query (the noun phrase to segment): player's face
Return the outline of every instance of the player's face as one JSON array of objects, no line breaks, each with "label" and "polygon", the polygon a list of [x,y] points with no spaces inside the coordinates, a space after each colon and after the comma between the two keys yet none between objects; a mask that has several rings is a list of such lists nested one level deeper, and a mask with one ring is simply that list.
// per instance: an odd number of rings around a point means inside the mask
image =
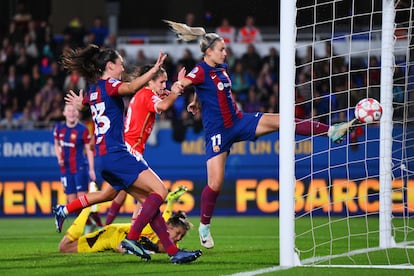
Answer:
[{"label": "player's face", "polygon": [[214,45],[214,47],[207,50],[209,59],[216,65],[223,64],[227,55],[226,48],[226,46],[223,40],[217,40]]},{"label": "player's face", "polygon": [[65,107],[63,113],[63,114],[65,117],[66,122],[70,124],[73,124],[77,122],[79,117],[79,111],[72,105],[65,105]]},{"label": "player's face", "polygon": [[115,63],[113,63],[111,75],[113,77],[120,80],[122,75],[122,72],[124,71],[123,60],[123,59],[120,55],[115,61]]},{"label": "player's face", "polygon": [[182,240],[186,233],[186,229],[185,231],[184,227],[178,226],[172,226],[168,224],[167,223],[168,230],[170,237],[171,240],[175,243],[176,243]]},{"label": "player's face", "polygon": [[168,94],[167,90],[166,92],[167,74],[165,73],[163,73],[154,80],[150,80],[149,82],[149,86],[161,99],[165,98]]}]

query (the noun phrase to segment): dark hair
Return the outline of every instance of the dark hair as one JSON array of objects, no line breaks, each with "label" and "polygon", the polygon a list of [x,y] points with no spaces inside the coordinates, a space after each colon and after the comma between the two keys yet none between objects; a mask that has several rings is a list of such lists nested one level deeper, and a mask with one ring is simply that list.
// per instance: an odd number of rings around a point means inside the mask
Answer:
[{"label": "dark hair", "polygon": [[168,223],[174,227],[182,227],[187,231],[191,229],[193,225],[191,223],[188,219],[186,214],[182,211],[178,211],[178,212],[168,219],[167,223]]},{"label": "dark hair", "polygon": [[96,82],[102,75],[105,70],[106,65],[109,61],[115,63],[116,59],[120,57],[120,54],[116,50],[110,49],[100,49],[97,45],[89,44],[86,48],[70,49],[65,49],[63,53],[61,62],[64,68],[70,71],[78,71],[80,75],[84,77],[88,82]]}]

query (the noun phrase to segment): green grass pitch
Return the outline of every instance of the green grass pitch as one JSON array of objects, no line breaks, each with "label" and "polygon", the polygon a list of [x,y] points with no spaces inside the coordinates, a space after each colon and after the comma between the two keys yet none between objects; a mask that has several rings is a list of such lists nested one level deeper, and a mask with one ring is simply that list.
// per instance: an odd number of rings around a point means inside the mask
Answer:
[{"label": "green grass pitch", "polygon": [[[278,266],[279,258],[279,223],[277,217],[243,217],[217,217],[213,218],[212,231],[216,245],[214,249],[203,249],[203,256],[193,263],[181,265],[170,264],[166,254],[155,254],[149,262],[143,261],[132,255],[125,255],[109,252],[90,254],[63,254],[58,252],[58,244],[63,235],[55,232],[53,218],[0,218],[0,275],[147,275],[229,275],[243,272],[247,275],[256,275],[253,271]],[[363,275],[393,275],[397,274],[414,275],[414,270],[346,268],[327,268],[297,267],[292,269],[272,271],[263,275],[348,275],[352,273]],[[198,220],[195,216],[190,219],[195,226],[180,244],[181,248],[194,249],[200,249],[197,231]],[[311,241],[304,236],[299,242],[306,246],[311,246]],[[408,259],[407,257],[390,251],[394,258]],[[65,222],[64,230],[70,225],[74,218],[70,218]],[[115,222],[128,222],[128,217],[120,217]],[[355,242],[366,243],[365,239],[358,237]],[[318,235],[325,236],[330,236],[319,229]],[[339,240],[337,242],[346,245],[347,241]],[[302,222],[298,222],[297,227],[301,227]],[[409,257],[413,260],[413,251]]]}]

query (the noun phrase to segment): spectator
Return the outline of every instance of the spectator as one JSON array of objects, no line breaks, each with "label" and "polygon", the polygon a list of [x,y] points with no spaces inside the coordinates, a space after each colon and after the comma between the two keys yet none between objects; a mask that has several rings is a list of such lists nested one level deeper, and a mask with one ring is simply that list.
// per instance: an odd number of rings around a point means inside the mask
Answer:
[{"label": "spectator", "polygon": [[81,77],[77,71],[71,71],[66,77],[63,86],[63,91],[67,91],[71,90],[78,91],[82,89],[85,90],[86,88],[86,81],[82,75]]},{"label": "spectator", "polygon": [[140,67],[151,63],[151,59],[147,57],[143,49],[139,49],[137,52],[136,65]]},{"label": "spectator", "polygon": [[36,23],[34,20],[30,20],[28,23],[28,30],[26,34],[27,35],[30,37],[31,41],[35,44],[37,52],[40,53],[38,52],[42,49],[45,42],[44,36],[41,29],[36,27]]},{"label": "spectator", "polygon": [[35,129],[35,124],[36,124],[35,120],[32,116],[32,112],[31,107],[32,107],[32,103],[33,102],[29,101],[24,108],[22,114],[17,120],[18,128],[24,130],[31,130]]},{"label": "spectator", "polygon": [[74,16],[69,22],[68,25],[64,28],[63,33],[66,37],[66,39],[70,44],[72,48],[81,47],[84,45],[84,38],[86,34],[86,31],[81,20],[78,16]]},{"label": "spectator", "polygon": [[[268,98],[272,91],[272,87],[274,83],[273,80],[267,78],[265,74],[260,74],[256,80],[256,91],[258,98],[262,102],[267,102]],[[270,80],[271,82],[269,83],[268,81]]]},{"label": "spectator", "polygon": [[10,108],[12,106],[13,100],[13,95],[11,94],[10,87],[8,83],[9,82],[3,82],[1,86],[0,97],[0,118],[2,118],[6,115],[4,114],[6,109],[6,108]]},{"label": "spectator", "polygon": [[18,1],[15,15],[13,16],[13,20],[16,24],[16,26],[19,30],[19,31],[23,33],[27,32],[28,27],[28,23],[32,20],[32,16],[27,10],[26,4],[25,1]]},{"label": "spectator", "polygon": [[27,54],[26,49],[23,45],[19,45],[18,48],[18,54],[17,59],[15,63],[16,69],[16,73],[17,75],[21,75],[32,72],[31,71],[31,69],[36,60]]},{"label": "spectator", "polygon": [[266,104],[265,105],[265,111],[269,113],[279,113],[279,86],[276,82],[274,85],[273,92],[274,93],[270,94],[269,98]]},{"label": "spectator", "polygon": [[309,74],[302,72],[301,71],[298,75],[297,88],[297,97],[301,98],[303,102],[303,106],[305,110],[306,117],[309,117],[311,113],[311,104],[312,94],[311,83]]},{"label": "spectator", "polygon": [[117,38],[116,34],[112,33],[110,33],[107,37],[106,41],[105,39],[104,47],[107,48],[117,49]]},{"label": "spectator", "polygon": [[35,95],[37,91],[36,92],[33,88],[31,77],[30,73],[25,73],[22,77],[16,88],[16,93],[15,93],[18,100],[18,104],[17,109],[18,112],[22,112],[27,102],[33,100]]},{"label": "spectator", "polygon": [[196,18],[195,14],[192,12],[188,12],[185,17],[185,23],[189,26],[191,27],[194,26],[195,22],[195,18]]},{"label": "spectator", "polygon": [[17,28],[16,23],[12,21],[9,24],[8,32],[6,37],[9,39],[11,45],[15,45],[18,43],[22,43],[23,41],[23,33]]},{"label": "spectator", "polygon": [[54,123],[63,120],[64,118],[62,111],[64,107],[63,95],[61,93],[57,93],[55,94],[54,94],[51,102],[49,105],[49,109],[46,114],[45,122],[48,123]]},{"label": "spectator", "polygon": [[39,55],[39,52],[37,47],[30,34],[28,33],[26,33],[24,37],[24,47],[28,56],[33,59],[37,59]]},{"label": "spectator", "polygon": [[269,50],[269,54],[264,57],[263,56],[262,62],[263,64],[268,63],[270,68],[269,67],[270,71],[275,75],[276,79],[279,73],[279,60],[280,62],[279,54],[276,49],[275,47],[270,47]]},{"label": "spectator", "polygon": [[235,40],[235,36],[236,32],[235,28],[231,25],[230,24],[228,18],[223,18],[221,22],[221,25],[216,28],[216,33],[223,38],[225,43],[228,44],[233,43]]},{"label": "spectator", "polygon": [[253,24],[255,24],[255,20],[253,16],[247,16],[245,26],[241,28],[240,29],[238,33],[237,41],[243,43],[252,43],[261,42],[262,40],[261,33],[259,29]]},{"label": "spectator", "polygon": [[0,121],[0,129],[5,130],[13,130],[18,128],[18,124],[16,119],[14,117],[13,112],[11,108],[7,108],[5,111],[5,117],[1,120]]},{"label": "spectator", "polygon": [[94,34],[94,38],[93,43],[99,46],[103,46],[107,37],[109,33],[109,31],[108,27],[104,25],[103,19],[99,16],[96,16],[93,22],[93,26],[89,29],[89,33],[90,33]]},{"label": "spectator", "polygon": [[190,72],[191,69],[195,67],[196,61],[193,56],[193,54],[189,48],[185,48],[183,52],[183,53],[182,57],[178,60],[178,64],[181,64],[186,70],[186,72]]},{"label": "spectator", "polygon": [[14,51],[13,47],[10,43],[10,41],[8,37],[4,37],[2,41],[2,45],[0,49],[0,74],[2,75],[7,73],[9,66],[15,61],[11,60],[14,58]]},{"label": "spectator", "polygon": [[251,113],[260,111],[262,106],[259,100],[255,86],[251,85],[248,91],[248,98],[247,102],[243,105],[243,111]]},{"label": "spectator", "polygon": [[16,74],[16,70],[15,65],[11,65],[8,69],[7,81],[9,85],[10,89],[14,91],[17,88],[18,78]]},{"label": "spectator", "polygon": [[32,66],[31,74],[32,84],[35,93],[39,93],[38,92],[44,84],[45,80],[45,76],[40,73],[39,65],[37,63]]},{"label": "spectator", "polygon": [[66,78],[66,74],[58,63],[57,61],[51,61],[50,66],[50,72],[47,76],[52,78],[54,83],[59,90],[63,90],[63,86],[65,78]]},{"label": "spectator", "polygon": [[259,54],[258,54],[254,45],[254,44],[251,43],[247,45],[247,49],[245,53],[242,55],[241,60],[243,64],[245,69],[249,72],[250,76],[254,79],[256,78],[262,67],[262,59]]},{"label": "spectator", "polygon": [[244,68],[243,62],[242,64],[241,60],[237,61],[234,68],[234,72],[230,73],[230,77],[232,84],[232,92],[237,95],[237,99],[242,103],[244,103],[247,99],[248,90],[250,86],[254,84],[250,77],[248,73]]},{"label": "spectator", "polygon": [[263,84],[270,92],[273,83],[276,82],[276,74],[273,73],[273,71],[271,71],[269,63],[264,63],[260,72],[257,78],[258,79],[263,79]]},{"label": "spectator", "polygon": [[44,100],[41,93],[37,93],[35,96],[33,103],[32,111],[32,115],[35,119],[39,123],[44,121],[45,120],[48,108],[49,102],[44,101]]}]

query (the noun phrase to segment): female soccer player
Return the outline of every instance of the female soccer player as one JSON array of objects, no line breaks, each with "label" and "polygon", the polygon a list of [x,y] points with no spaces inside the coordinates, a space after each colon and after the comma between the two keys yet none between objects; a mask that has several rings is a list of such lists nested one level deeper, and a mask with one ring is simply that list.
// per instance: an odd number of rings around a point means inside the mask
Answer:
[{"label": "female soccer player", "polygon": [[[193,85],[196,93],[192,102],[188,105],[187,110],[195,115],[201,108],[203,125],[205,132],[205,146],[207,161],[207,184],[201,194],[201,207],[199,233],[201,245],[207,248],[211,248],[215,245],[210,232],[210,224],[217,198],[223,186],[225,164],[232,145],[239,141],[254,141],[259,137],[277,131],[279,127],[280,114],[263,113],[259,112],[253,113],[244,113],[238,110],[237,106],[233,99],[231,87],[231,83],[225,62],[226,54],[226,46],[222,37],[214,33],[206,33],[203,27],[190,27],[184,24],[165,20],[180,39],[185,41],[200,39],[200,48],[204,59],[191,70],[185,78],[178,80],[185,87]],[[328,135],[332,141],[337,142],[341,141],[347,132],[352,122],[329,126],[319,122],[296,119],[296,133],[301,135],[322,134]]]},{"label": "female soccer player", "polygon": [[[85,105],[90,107],[95,127],[95,138],[96,156],[101,159],[101,175],[112,187],[115,191],[124,190],[130,194],[137,200],[142,203],[141,211],[132,225],[127,237],[121,243],[123,248],[132,252],[142,258],[149,260],[150,258],[138,241],[143,228],[149,223],[156,233],[173,263],[183,263],[195,261],[201,254],[201,250],[191,251],[180,250],[171,240],[168,233],[166,224],[160,212],[159,208],[166,197],[168,192],[164,184],[155,172],[150,169],[145,161],[133,155],[128,151],[123,139],[124,106],[122,96],[133,94],[150,80],[153,74],[159,70],[166,56],[161,52],[154,66],[146,73],[130,82],[121,82],[121,75],[124,70],[122,56],[114,49],[101,49],[97,46],[91,44],[84,48],[74,50],[66,49],[62,56],[62,64],[69,71],[77,70],[89,83],[88,91],[83,95],[82,90],[79,95],[72,91],[65,97],[66,101],[80,108]],[[182,90],[176,82],[172,88],[172,92],[180,94]],[[84,196],[84,207],[89,205],[88,198]],[[55,214],[58,219],[61,210],[56,210]]]},{"label": "female soccer player", "polygon": [[90,147],[90,143],[91,137],[87,127],[79,121],[79,111],[72,105],[66,103],[63,112],[66,121],[56,124],[53,131],[54,143],[54,147],[57,159],[61,172],[61,181],[69,202],[73,200],[77,197],[87,193],[89,181],[95,181],[96,179],[94,167],[94,159],[93,152]]},{"label": "female soccer player", "polygon": [[[152,131],[156,119],[156,115],[166,111],[173,105],[179,94],[175,93],[171,93],[166,88],[168,78],[167,73],[164,68],[161,67],[152,77],[150,81],[132,97],[127,110],[126,118],[124,128],[125,143],[129,151],[134,155],[143,156],[146,142]],[[120,191],[112,203],[108,211],[106,222],[107,225],[113,221],[119,212],[120,208],[124,202],[127,194],[123,191]],[[151,70],[152,66],[147,65],[139,70],[142,75]],[[185,75],[185,69],[183,68],[177,76],[182,79]],[[133,220],[135,215],[134,213]]]},{"label": "female soccer player", "polygon": [[[135,156],[140,159],[144,160],[142,156],[144,152],[146,142],[152,130],[155,120],[156,113],[160,113],[165,111],[173,105],[174,101],[178,98],[179,94],[170,92],[166,88],[167,74],[164,68],[161,67],[152,77],[148,83],[134,95],[129,104],[124,127],[124,136],[127,149]],[[88,206],[95,203],[113,200],[108,212],[106,220],[107,225],[111,223],[117,215],[126,197],[126,192],[122,190],[117,191],[110,186],[104,190],[91,194],[86,195]],[[67,214],[79,211],[86,206],[82,197],[69,202],[66,206],[62,207],[59,206],[55,207],[63,209],[62,216],[58,217],[57,230],[60,233],[65,214]],[[152,69],[153,65],[148,65],[135,71],[127,77],[131,80],[147,72]],[[137,205],[132,218],[134,220],[141,206]],[[184,67],[178,74],[179,78],[186,76]],[[171,192],[168,197],[172,195]]]},{"label": "female soccer player", "polygon": [[[129,253],[121,245],[122,240],[125,238],[131,226],[131,223],[113,224],[104,226],[103,228],[94,232],[83,235],[86,220],[87,220],[91,207],[84,209],[68,229],[65,235],[59,243],[59,251],[63,253],[87,253],[100,252],[108,250],[123,253]],[[172,200],[167,200],[167,207],[163,213],[163,217],[166,222],[170,238],[175,244],[182,240],[192,226],[184,212],[172,213],[173,204],[178,197],[176,197]],[[142,231],[141,242],[146,250],[156,253],[166,253],[165,249],[157,236],[148,224]]]},{"label": "female soccer player", "polygon": [[[90,147],[91,140],[91,136],[87,127],[79,121],[79,111],[73,105],[65,104],[63,113],[65,121],[55,125],[53,133],[54,139],[54,146],[55,152],[61,173],[61,180],[68,203],[78,197],[85,195],[88,191],[88,185],[90,181],[96,181],[94,165],[94,154]],[[97,212],[91,212],[91,217],[98,226],[102,226],[101,218]],[[88,220],[88,226],[93,224]]]}]

